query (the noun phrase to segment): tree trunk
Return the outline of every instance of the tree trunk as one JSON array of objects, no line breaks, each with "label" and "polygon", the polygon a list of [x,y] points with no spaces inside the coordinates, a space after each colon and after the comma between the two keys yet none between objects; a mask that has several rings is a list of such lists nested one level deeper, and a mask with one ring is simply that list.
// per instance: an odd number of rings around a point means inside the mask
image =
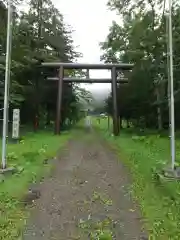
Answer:
[{"label": "tree trunk", "polygon": [[119,120],[119,128],[122,129],[122,117],[120,115]]},{"label": "tree trunk", "polygon": [[47,106],[46,109],[47,113],[46,118],[46,126],[50,126],[50,119],[51,121],[50,116],[50,112]]},{"label": "tree trunk", "polygon": [[159,102],[160,102],[160,94],[159,89],[160,88],[156,87],[156,91],[157,103],[157,111],[158,125],[158,130],[160,130],[161,132],[162,128],[162,111],[161,106]]}]

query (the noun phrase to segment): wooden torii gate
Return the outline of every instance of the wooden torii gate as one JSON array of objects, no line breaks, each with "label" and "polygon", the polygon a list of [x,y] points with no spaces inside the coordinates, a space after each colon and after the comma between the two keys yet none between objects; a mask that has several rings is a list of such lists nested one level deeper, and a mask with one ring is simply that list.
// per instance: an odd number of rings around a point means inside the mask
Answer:
[{"label": "wooden torii gate", "polygon": [[[46,63],[42,63],[42,66],[54,68],[59,68],[59,76],[57,77],[50,77],[46,79],[51,80],[59,81],[58,82],[57,107],[56,115],[55,134],[60,134],[61,111],[62,104],[63,82],[67,82],[67,83],[71,82],[78,83],[111,83],[112,87],[113,107],[113,132],[115,136],[119,135],[120,128],[119,123],[118,116],[117,95],[117,83],[121,84],[129,82],[127,80],[123,79],[117,79],[117,75],[119,71],[120,72],[130,70],[133,68],[133,64],[127,64],[123,63],[119,64],[94,64],[72,63],[52,62],[48,62]],[[111,71],[111,78],[102,78],[104,79],[96,78],[98,79],[89,78],[89,70],[95,70],[93,69],[98,70],[103,70],[102,69]],[[64,77],[64,70],[68,70],[66,69],[77,70],[86,70],[87,72],[87,77],[85,78],[68,77]]]}]

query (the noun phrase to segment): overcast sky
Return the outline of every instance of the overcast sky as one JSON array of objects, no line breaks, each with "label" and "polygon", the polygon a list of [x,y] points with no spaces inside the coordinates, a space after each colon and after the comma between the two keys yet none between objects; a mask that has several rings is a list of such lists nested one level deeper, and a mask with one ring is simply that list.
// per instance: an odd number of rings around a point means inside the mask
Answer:
[{"label": "overcast sky", "polygon": [[[108,10],[106,4],[108,0],[52,0],[54,4],[60,11],[63,14],[65,23],[70,24],[74,31],[73,36],[74,44],[79,47],[76,49],[83,54],[83,58],[79,60],[79,62],[90,63],[100,63],[100,57],[101,53],[100,51],[99,42],[104,41],[108,33],[109,28],[113,20],[119,20],[115,13]],[[110,73],[102,70],[100,71],[94,71],[91,73],[91,77],[99,77],[101,78],[106,77],[110,77]],[[93,84],[93,86],[88,85],[88,89],[100,89],[105,90],[110,88],[109,84]]]}]

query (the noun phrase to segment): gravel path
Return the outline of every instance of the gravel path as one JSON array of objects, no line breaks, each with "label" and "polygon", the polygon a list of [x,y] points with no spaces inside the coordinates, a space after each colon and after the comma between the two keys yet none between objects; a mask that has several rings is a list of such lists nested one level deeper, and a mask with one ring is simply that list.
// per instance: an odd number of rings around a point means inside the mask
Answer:
[{"label": "gravel path", "polygon": [[[75,139],[70,141],[59,158],[55,163],[55,168],[53,172],[51,178],[43,180],[45,181],[38,186],[42,196],[37,200],[31,210],[31,216],[24,233],[24,240],[75,240],[101,239],[108,240],[112,239],[121,240],[134,240],[147,239],[143,234],[140,215],[137,207],[130,198],[128,191],[128,175],[125,169],[112,151],[108,147],[95,133],[80,135]],[[98,238],[99,234],[106,235],[106,238]],[[111,233],[112,238],[108,237]]]}]

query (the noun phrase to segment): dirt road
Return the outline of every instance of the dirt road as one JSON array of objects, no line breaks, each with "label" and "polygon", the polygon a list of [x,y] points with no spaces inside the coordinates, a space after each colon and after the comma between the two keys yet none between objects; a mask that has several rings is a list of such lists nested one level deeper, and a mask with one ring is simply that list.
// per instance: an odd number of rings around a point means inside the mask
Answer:
[{"label": "dirt road", "polygon": [[55,164],[55,168],[50,179],[45,179],[43,183],[38,186],[42,195],[35,203],[31,211],[31,215],[24,234],[24,240],[71,240],[101,239],[108,240],[112,239],[121,240],[134,240],[147,239],[142,230],[141,218],[138,209],[131,200],[128,189],[129,183],[128,175],[126,170],[121,163],[104,142],[97,137],[94,133],[82,135],[70,141]]}]

